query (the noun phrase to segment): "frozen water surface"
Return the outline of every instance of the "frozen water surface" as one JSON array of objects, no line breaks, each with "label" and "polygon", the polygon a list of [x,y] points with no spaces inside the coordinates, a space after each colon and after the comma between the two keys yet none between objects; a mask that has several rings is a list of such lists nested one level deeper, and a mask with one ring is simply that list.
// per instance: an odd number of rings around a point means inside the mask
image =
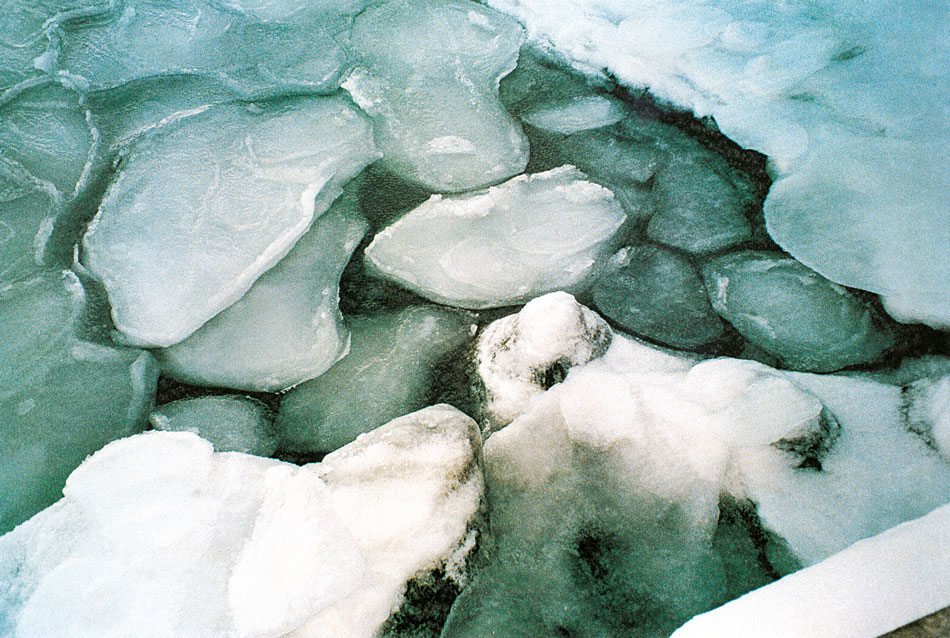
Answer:
[{"label": "frozen water surface", "polygon": [[869,638],[950,604],[944,533],[950,484],[950,288],[947,223],[947,9],[938,2],[802,3],[724,0],[7,0],[0,11],[0,634],[17,638],[153,636],[157,638],[466,638],[822,635]]}]

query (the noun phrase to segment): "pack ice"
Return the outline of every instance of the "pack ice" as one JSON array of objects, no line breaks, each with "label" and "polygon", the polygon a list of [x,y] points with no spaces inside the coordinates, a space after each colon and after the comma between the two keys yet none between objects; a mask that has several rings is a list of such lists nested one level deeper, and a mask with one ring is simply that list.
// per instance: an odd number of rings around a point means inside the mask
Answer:
[{"label": "pack ice", "polygon": [[261,109],[252,105],[222,105],[209,108],[146,134],[134,142],[122,156],[122,169],[111,184],[83,241],[83,263],[102,280],[108,292],[116,327],[127,341],[141,345],[166,347],[183,340],[208,320],[240,298],[263,273],[283,257],[340,193],[343,185],[376,157],[367,120],[344,97],[302,98]]},{"label": "pack ice", "polygon": [[570,165],[546,172],[520,176],[487,190],[458,196],[435,196],[376,235],[364,254],[374,271],[405,286],[431,300],[464,308],[485,308],[515,304],[554,290],[584,288],[600,272],[627,217],[610,191],[587,180],[585,175]]},{"label": "pack ice", "polygon": [[439,567],[461,580],[472,543],[481,498],[480,443],[475,423],[449,406],[434,406],[391,423],[318,463],[302,467],[234,452],[214,453],[211,444],[190,433],[151,432],[117,441],[97,452],[69,476],[62,500],[0,540],[0,632],[21,638],[56,636],[256,636],[374,636],[400,602],[408,580]]},{"label": "pack ice", "polygon": [[940,2],[911,4],[890,0],[855,5],[826,0],[808,4],[731,0],[723,2],[644,0],[633,2],[590,0],[489,0],[488,5],[517,17],[525,26],[530,40],[563,56],[578,69],[597,76],[605,72],[630,88],[645,88],[660,99],[685,108],[700,117],[712,116],[721,131],[740,145],[767,154],[775,181],[764,207],[770,233],[783,249],[834,282],[882,294],[889,312],[900,320],[950,326],[950,263],[945,252],[950,240],[944,195],[950,185],[945,167],[950,151],[947,121],[946,6]]}]

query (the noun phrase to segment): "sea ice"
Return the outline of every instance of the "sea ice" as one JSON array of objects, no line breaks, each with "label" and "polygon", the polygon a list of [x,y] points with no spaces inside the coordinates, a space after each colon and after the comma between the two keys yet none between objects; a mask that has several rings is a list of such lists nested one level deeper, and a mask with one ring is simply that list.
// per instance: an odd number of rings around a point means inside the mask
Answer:
[{"label": "sea ice", "polygon": [[358,590],[315,616],[287,638],[374,638],[385,633],[386,620],[401,606],[408,584],[419,578],[422,582],[437,571],[457,588],[468,584],[469,564],[480,531],[484,485],[481,464],[481,437],[474,421],[449,405],[441,404],[398,418],[331,454],[315,467],[329,488],[338,517],[353,536],[365,560],[365,574]]},{"label": "sea ice", "polygon": [[585,179],[584,174],[569,165],[542,173],[520,176],[484,191],[449,197],[436,195],[376,235],[364,254],[374,271],[436,302],[466,308],[485,308],[516,304],[554,290],[580,290],[590,284],[615,246],[626,216],[610,191]]},{"label": "sea ice", "polygon": [[707,638],[711,636],[795,638],[802,636],[821,636],[827,638],[843,638],[880,636],[945,607],[950,596],[950,568],[944,548],[950,543],[950,505],[945,505],[918,519],[910,521],[855,544],[823,561],[695,618],[673,633],[671,638]]},{"label": "sea ice", "polygon": [[358,211],[355,197],[343,195],[311,227],[278,264],[261,276],[244,296],[209,321],[182,342],[156,352],[165,373],[188,383],[258,391],[279,391],[322,374],[345,354],[350,338],[338,308],[340,274],[366,231],[367,224]]},{"label": "sea ice", "polygon": [[750,208],[750,204],[735,187],[709,167],[702,164],[685,161],[676,161],[660,169],[655,177],[654,196],[656,200],[657,213],[651,218],[647,227],[647,236],[656,242],[692,253],[704,253],[723,249],[738,244],[751,238],[751,227],[745,216],[746,209]]},{"label": "sea ice", "polygon": [[145,77],[178,73],[192,73],[219,78],[248,99],[295,93],[329,92],[337,88],[347,57],[337,41],[348,30],[345,16],[311,12],[311,19],[289,21],[233,11],[204,0],[137,0],[117,4],[110,16],[94,20],[61,20],[56,32],[54,55],[44,56],[40,67],[51,73],[63,72],[85,88],[110,88]]},{"label": "sea ice", "polygon": [[357,63],[342,85],[374,120],[376,142],[382,152],[384,165],[391,171],[432,191],[455,192],[488,186],[522,172],[528,160],[528,144],[519,126],[506,111],[497,97],[498,81],[515,67],[523,32],[516,22],[479,4],[463,0],[394,0],[366,10],[355,19],[349,48]]},{"label": "sea ice", "polygon": [[505,426],[525,410],[530,401],[564,379],[571,368],[588,362],[604,354],[612,341],[612,330],[602,319],[564,292],[555,292],[534,299],[518,312],[493,322],[481,330],[477,337],[474,360],[484,402],[482,417],[491,431]]},{"label": "sea ice", "polygon": [[909,429],[923,437],[928,444],[936,449],[950,461],[950,373],[938,378],[922,378],[903,388],[902,401],[902,412],[906,417]]},{"label": "sea ice", "polygon": [[238,452],[260,456],[272,456],[277,447],[273,431],[274,413],[264,404],[256,399],[233,395],[213,395],[179,400],[164,404],[152,411],[148,419],[154,429],[164,431],[193,433],[210,442],[216,452]]},{"label": "sea ice", "polygon": [[60,200],[59,195],[48,186],[34,179],[0,159],[0,283],[29,277],[35,273],[56,211],[56,205]]},{"label": "sea ice", "polygon": [[109,294],[115,326],[130,343],[166,347],[185,339],[209,319],[239,299],[263,273],[280,260],[340,193],[343,185],[376,157],[368,121],[342,96],[286,100],[263,110],[253,105],[215,106],[139,138],[122,156],[122,168],[110,186],[97,215],[83,241],[83,263],[102,280]]},{"label": "sea ice", "polygon": [[647,88],[656,97],[692,111],[698,117],[712,116],[721,131],[741,146],[767,154],[775,182],[764,205],[769,234],[789,253],[834,282],[883,294],[887,309],[901,321],[924,321],[935,327],[950,325],[950,260],[946,259],[950,228],[945,219],[950,133],[947,116],[946,7],[943,3],[913,3],[885,0],[855,4],[826,0],[809,3],[732,0],[710,3],[699,0],[489,0],[488,5],[514,15],[524,24],[531,42],[555,51],[580,70],[594,75],[607,74],[629,88]]},{"label": "sea ice", "polygon": [[144,429],[154,397],[158,368],[149,353],[87,342],[75,337],[79,333],[85,295],[75,275],[68,271],[43,273],[21,283],[0,285],[0,460],[0,532],[5,532],[57,499],[65,478],[85,457],[112,440]]},{"label": "sea ice", "polygon": [[352,332],[350,352],[321,376],[297,386],[283,396],[276,424],[282,448],[299,453],[327,453],[346,445],[362,433],[375,429],[390,420],[426,406],[435,377],[435,367],[440,360],[467,344],[473,333],[472,322],[463,314],[432,306],[414,306],[399,311],[373,315],[348,317],[348,323]]},{"label": "sea ice", "polygon": [[703,265],[703,275],[710,300],[716,312],[728,321],[749,341],[776,356],[788,367],[806,371],[827,372],[876,360],[896,342],[892,330],[868,305],[843,288],[827,280],[796,261],[780,254],[754,251],[742,251],[717,258]]},{"label": "sea ice", "polygon": [[317,463],[302,467],[238,453],[213,453],[211,444],[190,433],[151,432],[114,442],[89,458],[68,478],[64,499],[0,539],[0,632],[17,638],[145,636],[159,638],[346,636],[350,638],[373,638],[401,603],[409,581],[437,570],[463,585],[479,525],[483,485],[480,463],[480,437],[475,423],[453,408],[441,404],[399,419]]},{"label": "sea ice", "polygon": [[715,341],[723,334],[723,323],[713,310],[699,274],[687,259],[673,251],[661,247],[644,244],[625,249],[616,268],[609,267],[592,288],[593,301],[600,312],[625,330],[657,342],[677,348],[696,349]]},{"label": "sea ice", "polygon": [[624,117],[623,104],[614,98],[602,95],[578,96],[564,101],[549,103],[543,103],[524,113],[520,118],[526,123],[538,128],[567,135],[591,129],[596,129],[616,123]]}]

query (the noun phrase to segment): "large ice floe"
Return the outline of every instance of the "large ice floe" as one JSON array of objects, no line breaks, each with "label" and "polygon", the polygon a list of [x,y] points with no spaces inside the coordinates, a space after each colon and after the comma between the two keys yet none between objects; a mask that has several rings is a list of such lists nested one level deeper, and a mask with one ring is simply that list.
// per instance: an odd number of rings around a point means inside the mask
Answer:
[{"label": "large ice floe", "polygon": [[950,606],[948,515],[950,500],[950,226],[947,222],[947,7],[936,1],[535,0],[7,0],[0,10],[0,635],[15,638],[617,638],[814,636],[872,638]]}]

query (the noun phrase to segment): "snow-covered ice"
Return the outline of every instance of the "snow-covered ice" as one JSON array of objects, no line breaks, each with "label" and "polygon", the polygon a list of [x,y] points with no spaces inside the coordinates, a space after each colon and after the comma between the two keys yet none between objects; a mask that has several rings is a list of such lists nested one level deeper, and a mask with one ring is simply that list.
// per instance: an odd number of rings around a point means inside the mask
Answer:
[{"label": "snow-covered ice", "polygon": [[475,423],[452,407],[434,406],[393,422],[318,463],[302,467],[238,453],[214,453],[211,444],[190,433],[150,432],[114,442],[88,459],[69,477],[62,500],[0,539],[0,632],[17,638],[145,636],[159,638],[326,636],[372,638],[401,601],[409,580],[439,568],[449,577],[463,583],[479,522],[483,484],[480,463],[480,437]]},{"label": "snow-covered ice", "polygon": [[520,176],[487,190],[456,196],[436,195],[376,235],[365,254],[374,271],[436,302],[466,308],[482,308],[512,305],[555,290],[584,289],[599,272],[615,245],[627,217],[610,191],[585,179],[585,175],[572,166],[565,166],[542,173]]},{"label": "snow-covered ice", "polygon": [[166,347],[183,340],[219,312],[239,299],[264,272],[280,260],[340,193],[343,185],[376,157],[368,121],[344,97],[294,99],[263,110],[253,106],[215,106],[142,136],[123,155],[122,170],[111,184],[83,242],[83,263],[102,280],[108,292],[116,327],[130,343]]}]

